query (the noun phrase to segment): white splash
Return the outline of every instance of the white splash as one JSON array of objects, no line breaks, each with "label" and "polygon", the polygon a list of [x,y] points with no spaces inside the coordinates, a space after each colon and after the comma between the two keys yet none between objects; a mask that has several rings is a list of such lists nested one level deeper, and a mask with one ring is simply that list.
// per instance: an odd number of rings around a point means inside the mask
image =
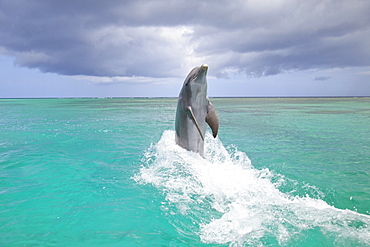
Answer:
[{"label": "white splash", "polygon": [[282,192],[278,189],[278,185],[272,182],[273,173],[267,169],[258,170],[254,168],[246,154],[233,148],[226,149],[219,139],[215,139],[207,132],[205,143],[205,159],[195,153],[187,151],[175,144],[175,132],[169,130],[164,132],[161,140],[147,151],[143,160],[144,165],[135,177],[136,182],[151,184],[164,192],[167,203],[176,207],[178,211],[174,212],[190,218],[193,224],[198,224],[198,233],[201,241],[208,243],[229,244],[233,246],[245,245],[262,246],[269,242],[276,242],[283,246],[291,241],[301,238],[309,231],[313,229],[319,229],[321,233],[339,245],[357,244],[362,245],[370,245],[370,217],[350,210],[341,210],[329,205],[321,199],[315,199],[308,196],[304,197],[292,196]]}]

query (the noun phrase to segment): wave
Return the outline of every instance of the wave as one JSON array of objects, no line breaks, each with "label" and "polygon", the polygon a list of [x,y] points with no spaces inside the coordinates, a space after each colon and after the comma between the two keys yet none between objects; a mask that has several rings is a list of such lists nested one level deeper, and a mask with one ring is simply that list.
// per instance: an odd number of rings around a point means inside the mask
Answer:
[{"label": "wave", "polygon": [[255,169],[246,154],[231,146],[226,148],[218,138],[214,139],[209,132],[205,136],[205,158],[201,157],[195,153],[187,151],[175,144],[175,131],[167,130],[163,134],[159,142],[151,146],[144,155],[139,173],[133,178],[138,182],[144,184],[151,184],[164,193],[165,197],[162,208],[180,234],[191,237],[194,231],[203,243],[227,244],[234,246],[246,245],[261,246],[275,244],[284,245],[298,241],[304,241],[313,236],[320,236],[331,244],[335,243],[341,245],[370,245],[370,216],[347,210],[338,209],[328,204],[324,200],[307,195],[299,196],[278,190],[280,186],[284,181],[284,176],[274,173],[268,169]]}]

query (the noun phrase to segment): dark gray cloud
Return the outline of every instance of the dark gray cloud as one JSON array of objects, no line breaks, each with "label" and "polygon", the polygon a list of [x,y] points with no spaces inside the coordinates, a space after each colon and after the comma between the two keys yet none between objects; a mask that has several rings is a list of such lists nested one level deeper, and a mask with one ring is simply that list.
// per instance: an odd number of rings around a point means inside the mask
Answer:
[{"label": "dark gray cloud", "polygon": [[72,1],[0,0],[0,52],[14,57],[16,65],[31,68],[37,68],[44,72],[50,72],[67,75],[108,76],[132,76],[159,77],[182,76],[192,67],[204,62],[211,65],[210,73],[217,76],[225,76],[235,73],[244,73],[250,76],[258,76],[279,74],[286,71],[370,66],[370,2],[358,0],[267,1],[196,1],[189,0],[167,1],[162,0],[140,1],[100,1],[96,0],[84,1]]},{"label": "dark gray cloud", "polygon": [[329,76],[318,76],[314,78],[314,80],[319,81],[323,81],[331,79],[331,77]]}]

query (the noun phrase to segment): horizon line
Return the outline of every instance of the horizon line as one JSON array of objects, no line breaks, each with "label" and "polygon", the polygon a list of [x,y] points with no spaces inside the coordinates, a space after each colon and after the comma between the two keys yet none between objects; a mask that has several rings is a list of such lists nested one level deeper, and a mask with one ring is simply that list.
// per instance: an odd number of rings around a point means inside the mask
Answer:
[{"label": "horizon line", "polygon": [[[170,96],[169,97],[163,96],[153,96],[155,97],[147,96],[133,96],[111,97],[93,97],[88,96],[84,97],[0,97],[0,99],[174,99],[178,98],[178,96],[174,97]],[[370,96],[211,96],[213,97],[208,97],[211,98],[370,98]]]}]

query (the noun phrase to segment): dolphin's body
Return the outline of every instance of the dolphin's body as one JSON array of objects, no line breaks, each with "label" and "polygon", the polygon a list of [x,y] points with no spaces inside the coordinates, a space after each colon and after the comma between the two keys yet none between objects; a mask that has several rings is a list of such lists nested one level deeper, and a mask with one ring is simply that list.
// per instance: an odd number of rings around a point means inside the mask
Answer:
[{"label": "dolphin's body", "polygon": [[206,128],[206,123],[210,126],[214,137],[216,137],[218,132],[219,123],[217,114],[213,106],[210,102],[207,95],[207,83],[206,76],[208,67],[205,63],[199,67],[194,68],[188,75],[185,80],[179,95],[177,107],[175,127],[176,131],[176,143],[180,146],[190,151],[198,152],[202,156],[204,156],[204,140]]}]

